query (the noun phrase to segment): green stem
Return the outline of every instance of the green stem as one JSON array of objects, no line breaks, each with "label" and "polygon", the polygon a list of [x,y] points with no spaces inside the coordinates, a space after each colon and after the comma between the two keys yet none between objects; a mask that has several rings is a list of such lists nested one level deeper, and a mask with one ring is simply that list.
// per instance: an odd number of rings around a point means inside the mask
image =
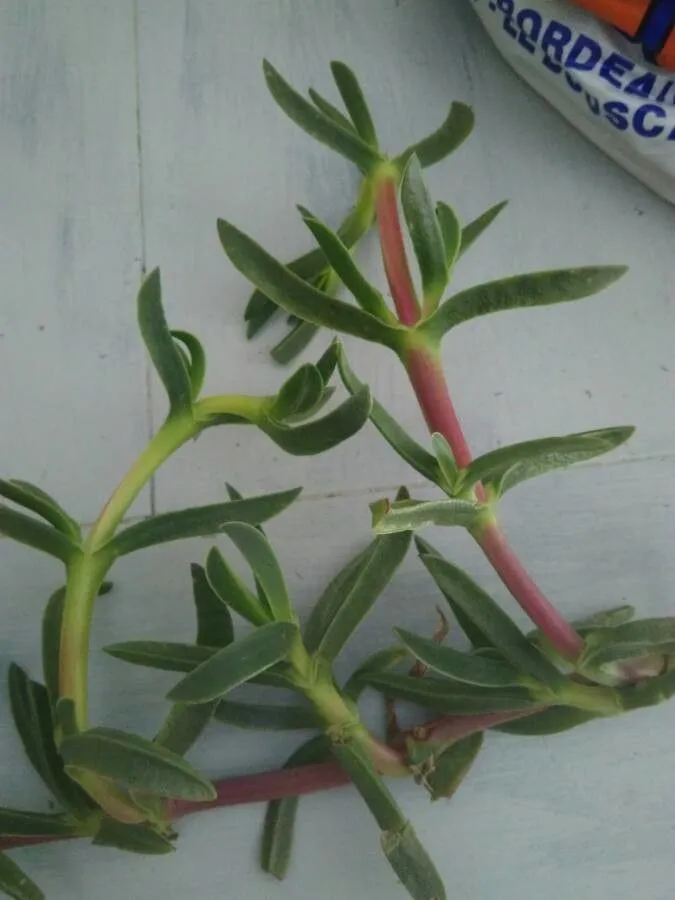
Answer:
[{"label": "green stem", "polygon": [[624,707],[619,693],[611,687],[586,685],[572,681],[567,681],[555,692],[558,704],[569,706],[606,716],[616,715],[622,712]]}]

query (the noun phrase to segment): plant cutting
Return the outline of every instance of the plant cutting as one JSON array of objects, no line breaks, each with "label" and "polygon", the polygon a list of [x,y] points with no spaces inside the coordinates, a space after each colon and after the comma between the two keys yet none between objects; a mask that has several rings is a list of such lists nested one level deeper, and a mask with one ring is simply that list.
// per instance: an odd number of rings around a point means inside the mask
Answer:
[{"label": "plant cutting", "polygon": [[[424,445],[405,432],[353,372],[340,337],[314,363],[301,364],[273,396],[202,395],[206,358],[197,336],[166,324],[158,270],[145,277],[136,302],[140,333],[167,396],[167,418],[109,498],[87,534],[57,501],[32,484],[16,480],[0,481],[0,532],[55,558],[64,566],[64,581],[47,601],[42,622],[42,681],[11,662],[8,677],[12,714],[27,755],[61,810],[47,813],[0,808],[0,890],[20,900],[46,896],[5,851],[24,845],[78,837],[122,851],[158,855],[174,851],[177,821],[190,813],[239,803],[268,801],[260,850],[262,869],[281,879],[288,870],[300,795],[350,784],[360,793],[380,832],[380,847],[403,890],[416,900],[446,898],[442,879],[392,792],[390,781],[410,776],[434,799],[451,797],[471,767],[491,729],[518,737],[548,735],[666,701],[675,691],[675,619],[635,619],[632,607],[590,613],[583,622],[568,622],[535,583],[508,543],[499,521],[500,500],[523,481],[609,453],[631,438],[632,427],[616,426],[523,442],[473,457],[452,401],[441,363],[441,344],[451,330],[476,317],[587,298],[610,286],[624,271],[622,267],[591,267],[525,274],[451,293],[453,268],[504,207],[500,203],[464,227],[451,207],[430,197],[422,169],[448,155],[468,137],[474,120],[470,108],[456,103],[438,131],[394,157],[382,152],[363,92],[351,70],[339,62],[331,66],[346,113],[315,92],[305,99],[267,62],[264,73],[274,99],[296,124],[356,164],[362,177],[356,204],[343,226],[334,232],[304,207],[299,212],[318,246],[287,266],[228,221],[218,221],[218,235],[228,259],[256,288],[247,309],[250,337],[280,308],[294,318],[292,331],[275,357],[289,360],[318,328],[384,345],[405,368],[430,434]],[[415,499],[404,489],[371,505],[373,539],[326,584],[306,621],[299,621],[291,590],[263,526],[296,500],[298,488],[245,498],[231,485],[209,505],[157,514],[130,525],[124,519],[135,498],[166,459],[206,429],[223,426],[260,428],[283,451],[300,456],[325,452],[356,435],[370,419],[385,442],[436,489],[435,499]],[[197,636],[184,642],[124,639],[104,649],[119,661],[177,673],[165,720],[146,735],[96,725],[88,705],[90,631],[98,596],[111,590],[107,580],[118,558],[167,542],[214,534],[220,540],[190,569]],[[467,637],[463,651],[444,645],[446,619],[429,635],[396,629],[342,682],[334,673],[335,661],[393,578],[413,543],[425,570],[438,587],[439,599]],[[210,782],[185,756],[213,721],[240,728],[308,731],[307,738],[279,770]],[[534,626],[526,634],[480,586],[430,544],[421,532],[429,525],[466,529]],[[374,225],[378,230],[386,292],[366,278],[355,260],[354,246]],[[361,717],[358,700],[366,689],[380,692],[387,710],[387,730],[382,734]],[[262,705],[246,694],[251,683],[291,692],[297,699]],[[417,725],[402,728],[395,710],[401,699],[419,708]],[[231,561],[235,549],[251,571],[247,581]],[[333,398],[336,372],[347,396],[337,404]],[[416,275],[404,241],[404,228],[410,239]],[[343,287],[353,296],[350,302],[335,296]]]}]

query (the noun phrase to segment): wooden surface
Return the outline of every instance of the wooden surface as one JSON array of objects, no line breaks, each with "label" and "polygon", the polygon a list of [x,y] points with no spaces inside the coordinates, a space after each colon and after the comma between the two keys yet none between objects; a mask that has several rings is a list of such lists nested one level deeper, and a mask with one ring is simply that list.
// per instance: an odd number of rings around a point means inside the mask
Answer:
[{"label": "wooden surface", "polygon": [[[223,214],[282,256],[302,251],[309,241],[293,207],[302,202],[335,225],[351,203],[355,182],[351,168],[296,130],[274,106],[263,84],[260,61],[266,55],[296,84],[330,91],[328,60],[341,57],[357,70],[372,101],[384,145],[395,151],[438,124],[453,98],[474,104],[479,124],[471,143],[429,175],[435,195],[454,204],[465,220],[505,197],[511,208],[460,266],[458,285],[532,268],[625,261],[632,269],[621,283],[589,304],[500,317],[467,326],[444,349],[462,419],[477,451],[522,438],[627,422],[639,427],[635,439],[609,461],[522,487],[504,508],[509,534],[534,574],[569,616],[626,601],[650,615],[673,611],[675,463],[672,212],[576,134],[509,72],[493,52],[466,2],[443,0],[120,0],[2,0],[0,8],[0,393],[3,476],[29,478],[53,492],[82,522],[89,522],[163,413],[163,399],[149,375],[135,324],[134,303],[141,270],[160,265],[171,323],[200,333],[209,351],[208,387],[254,393],[275,389],[283,375],[267,356],[273,336],[246,344],[240,316],[249,290],[219,250],[214,221]],[[673,709],[660,708],[535,743],[494,734],[471,777],[450,804],[431,804],[411,783],[395,789],[437,862],[453,899],[670,900],[675,892]],[[178,853],[170,859],[125,857],[84,844],[22,851],[16,857],[55,900],[96,897],[366,898],[404,897],[380,856],[375,827],[351,791],[301,801],[296,861],[282,886],[255,871],[262,807],[220,811],[183,823]],[[261,435],[233,428],[210,432],[166,466],[133,515],[219,498],[225,478],[246,491],[305,485],[304,498],[270,528],[302,610],[368,533],[367,502],[410,476],[370,429],[326,456],[304,461],[285,457]],[[135,635],[185,639],[192,631],[188,563],[204,558],[206,541],[135,555],[114,571],[118,591],[100,603],[94,631],[94,648]],[[0,662],[17,661],[39,673],[38,617],[61,574],[54,563],[0,540]],[[97,722],[151,732],[161,716],[171,678],[125,666],[94,652],[92,698]],[[412,556],[360,633],[343,667],[384,642],[390,625],[429,628],[437,595]],[[279,764],[300,738],[257,736],[214,726],[190,758],[213,776]],[[44,808],[45,794],[22,755],[3,693],[0,697],[0,803]],[[349,343],[353,364],[378,397],[421,437],[424,432],[405,380],[387,355]],[[509,603],[467,541],[447,532],[430,536]],[[326,344],[324,336],[311,347],[310,359]]]}]

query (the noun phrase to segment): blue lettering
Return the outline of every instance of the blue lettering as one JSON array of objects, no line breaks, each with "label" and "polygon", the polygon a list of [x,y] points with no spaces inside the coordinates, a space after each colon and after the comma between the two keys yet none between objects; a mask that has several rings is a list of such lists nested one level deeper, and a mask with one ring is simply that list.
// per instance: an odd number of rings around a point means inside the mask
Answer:
[{"label": "blue lettering", "polygon": [[542,18],[539,12],[531,9],[520,10],[516,18],[516,23],[520,31],[518,40],[520,45],[530,53],[534,54],[541,31],[542,23]]},{"label": "blue lettering", "polygon": [[604,109],[607,120],[618,130],[623,131],[627,130],[629,126],[627,116],[629,109],[628,104],[617,101],[612,101],[604,104]]},{"label": "blue lettering", "polygon": [[617,53],[613,53],[608,54],[601,67],[599,73],[600,77],[604,78],[608,83],[614,87],[621,89],[622,84],[619,78],[634,68],[633,62]]},{"label": "blue lettering", "polygon": [[624,90],[625,94],[641,97],[648,100],[655,85],[655,73],[647,72],[631,80]]},{"label": "blue lettering", "polygon": [[585,95],[586,101],[590,111],[593,115],[598,116],[600,112],[600,103],[598,99],[592,96],[585,90]]},{"label": "blue lettering", "polygon": [[675,128],[673,128],[673,129],[668,136],[668,141],[675,141]]},{"label": "blue lettering", "polygon": [[656,100],[661,103],[664,102],[670,89],[673,85],[674,81],[668,81],[657,97]]},{"label": "blue lettering", "polygon": [[[581,71],[589,71],[593,70],[601,58],[602,54],[602,48],[596,41],[581,33],[570,50],[565,63],[566,68]],[[582,58],[584,53],[586,53],[586,58]]]},{"label": "blue lettering", "polygon": [[[544,34],[541,42],[541,46],[544,53],[543,63],[552,73],[559,74],[562,70],[563,48],[572,40],[572,33],[570,28],[552,19]],[[553,52],[549,53],[550,48]]]},{"label": "blue lettering", "polygon": [[513,24],[514,0],[498,0],[498,10],[504,15],[503,28],[511,37],[516,38],[518,37],[518,33]]},{"label": "blue lettering", "polygon": [[650,114],[660,119],[666,118],[666,112],[662,107],[651,104],[646,104],[639,107],[636,111],[633,117],[633,128],[638,135],[647,138],[652,138],[657,137],[664,132],[664,126],[655,124],[648,128],[645,120]]}]

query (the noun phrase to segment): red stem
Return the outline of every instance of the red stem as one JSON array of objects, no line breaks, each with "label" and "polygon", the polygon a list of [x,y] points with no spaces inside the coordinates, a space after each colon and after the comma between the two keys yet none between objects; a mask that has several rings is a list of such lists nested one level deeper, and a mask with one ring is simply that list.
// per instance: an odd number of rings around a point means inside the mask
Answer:
[{"label": "red stem", "polygon": [[384,176],[378,183],[375,194],[375,206],[380,236],[380,241],[384,266],[391,293],[400,322],[409,326],[414,325],[419,319],[420,310],[410,270],[408,264],[398,210],[397,193],[397,180],[391,176]]},{"label": "red stem", "polygon": [[410,733],[413,739],[427,743],[447,744],[507,722],[514,721],[542,711],[547,707],[541,706],[524,710],[497,712],[478,715],[456,716],[444,716],[413,729]]}]

